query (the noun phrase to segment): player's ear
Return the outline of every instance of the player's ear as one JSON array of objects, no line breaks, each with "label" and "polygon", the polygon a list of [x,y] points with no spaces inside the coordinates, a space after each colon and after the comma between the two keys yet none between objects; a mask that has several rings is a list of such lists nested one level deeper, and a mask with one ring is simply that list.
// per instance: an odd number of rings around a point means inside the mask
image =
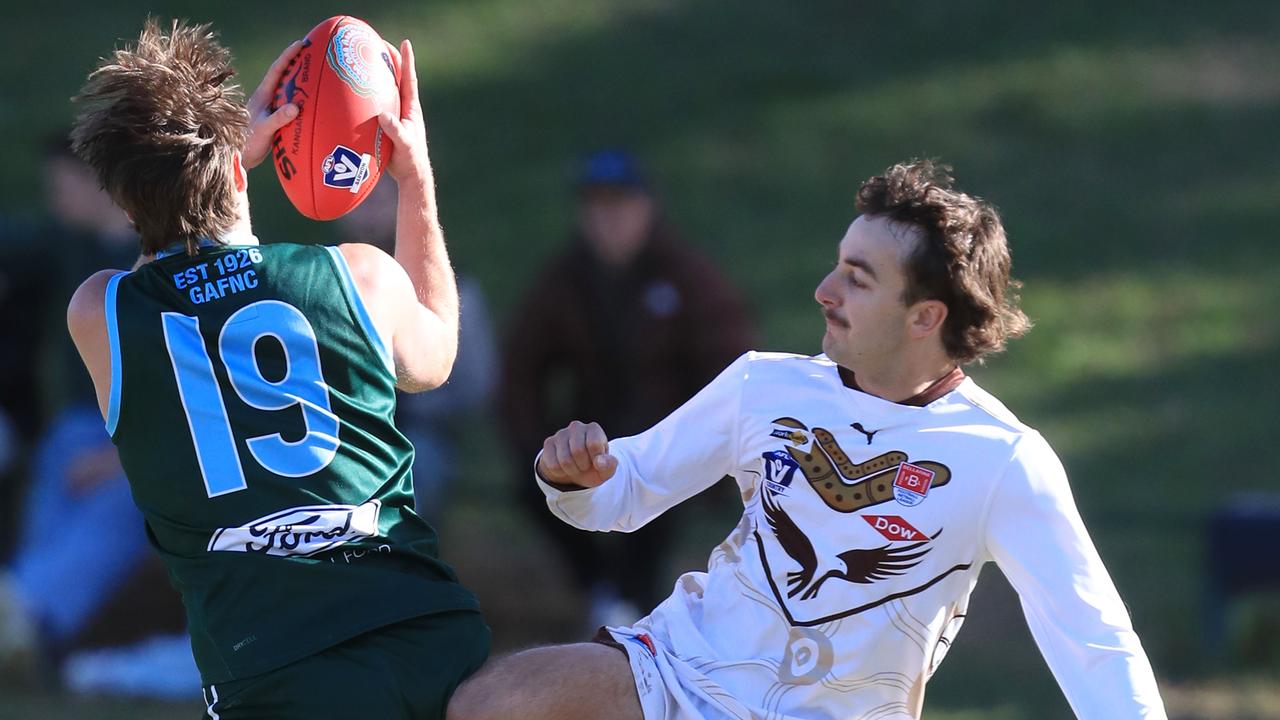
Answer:
[{"label": "player's ear", "polygon": [[232,162],[233,164],[233,173],[236,192],[241,193],[246,192],[247,188],[247,172],[243,164],[241,153],[237,152],[233,154]]},{"label": "player's ear", "polygon": [[948,314],[948,308],[944,302],[933,299],[919,301],[911,307],[908,316],[908,331],[911,337],[917,339],[922,339],[940,330]]}]

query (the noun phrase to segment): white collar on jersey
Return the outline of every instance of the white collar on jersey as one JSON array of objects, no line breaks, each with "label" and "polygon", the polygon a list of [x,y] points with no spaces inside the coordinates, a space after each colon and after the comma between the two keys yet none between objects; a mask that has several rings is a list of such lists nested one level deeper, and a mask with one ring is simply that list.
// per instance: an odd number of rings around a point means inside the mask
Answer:
[{"label": "white collar on jersey", "polygon": [[[246,230],[228,232],[217,239],[203,238],[198,243],[198,247],[231,246],[256,246],[260,244],[256,236]],[[159,259],[180,253],[185,252],[186,247],[184,242],[176,242],[155,253],[155,259]]]}]

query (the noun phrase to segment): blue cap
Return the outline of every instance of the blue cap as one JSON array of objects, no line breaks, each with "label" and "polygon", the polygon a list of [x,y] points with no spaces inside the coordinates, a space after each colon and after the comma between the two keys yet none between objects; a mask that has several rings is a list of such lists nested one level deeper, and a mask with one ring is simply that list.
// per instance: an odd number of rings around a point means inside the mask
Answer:
[{"label": "blue cap", "polygon": [[625,150],[617,149],[604,149],[589,154],[583,159],[577,185],[581,188],[594,185],[604,185],[637,188],[644,188],[648,185],[635,157]]}]

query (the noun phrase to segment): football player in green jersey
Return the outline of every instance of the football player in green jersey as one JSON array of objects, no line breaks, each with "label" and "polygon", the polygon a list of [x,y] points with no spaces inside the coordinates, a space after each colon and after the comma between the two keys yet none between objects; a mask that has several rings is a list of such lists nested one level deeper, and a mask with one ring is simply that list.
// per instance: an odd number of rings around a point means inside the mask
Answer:
[{"label": "football player in green jersey", "polygon": [[284,50],[247,103],[225,82],[232,72],[229,55],[206,26],[147,23],[137,42],[104,59],[82,88],[73,144],[139,231],[141,257],[132,271],[104,270],[87,279],[69,302],[68,327],[95,384],[97,398],[153,544],[183,597],[209,719],[334,717],[441,718],[452,689],[485,660],[490,638],[474,597],[438,557],[436,533],[412,510],[411,446],[393,425],[395,390],[427,391],[445,382],[455,357],[458,322],[457,291],[440,227],[411,45],[402,43],[401,113],[378,119],[396,149],[386,170],[399,187],[395,258],[369,245],[259,244],[252,233],[247,200],[247,171],[267,158],[271,135],[298,115],[295,105],[270,110],[270,98],[297,44]]}]

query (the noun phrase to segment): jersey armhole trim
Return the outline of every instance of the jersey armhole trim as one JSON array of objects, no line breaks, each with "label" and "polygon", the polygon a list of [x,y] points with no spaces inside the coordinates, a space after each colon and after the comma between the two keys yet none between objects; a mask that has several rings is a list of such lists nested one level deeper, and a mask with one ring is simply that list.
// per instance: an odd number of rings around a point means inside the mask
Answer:
[{"label": "jersey armhole trim", "polygon": [[108,435],[113,437],[119,420],[122,380],[122,356],[120,343],[117,308],[118,281],[129,273],[120,273],[110,278],[106,287],[104,306],[104,312],[107,326],[111,371],[106,428]]},{"label": "jersey armhole trim", "polygon": [[368,340],[382,359],[384,366],[394,378],[396,374],[394,362],[390,345],[378,332],[355,284],[345,257],[337,247],[325,246],[324,248],[329,254],[354,312]]}]

